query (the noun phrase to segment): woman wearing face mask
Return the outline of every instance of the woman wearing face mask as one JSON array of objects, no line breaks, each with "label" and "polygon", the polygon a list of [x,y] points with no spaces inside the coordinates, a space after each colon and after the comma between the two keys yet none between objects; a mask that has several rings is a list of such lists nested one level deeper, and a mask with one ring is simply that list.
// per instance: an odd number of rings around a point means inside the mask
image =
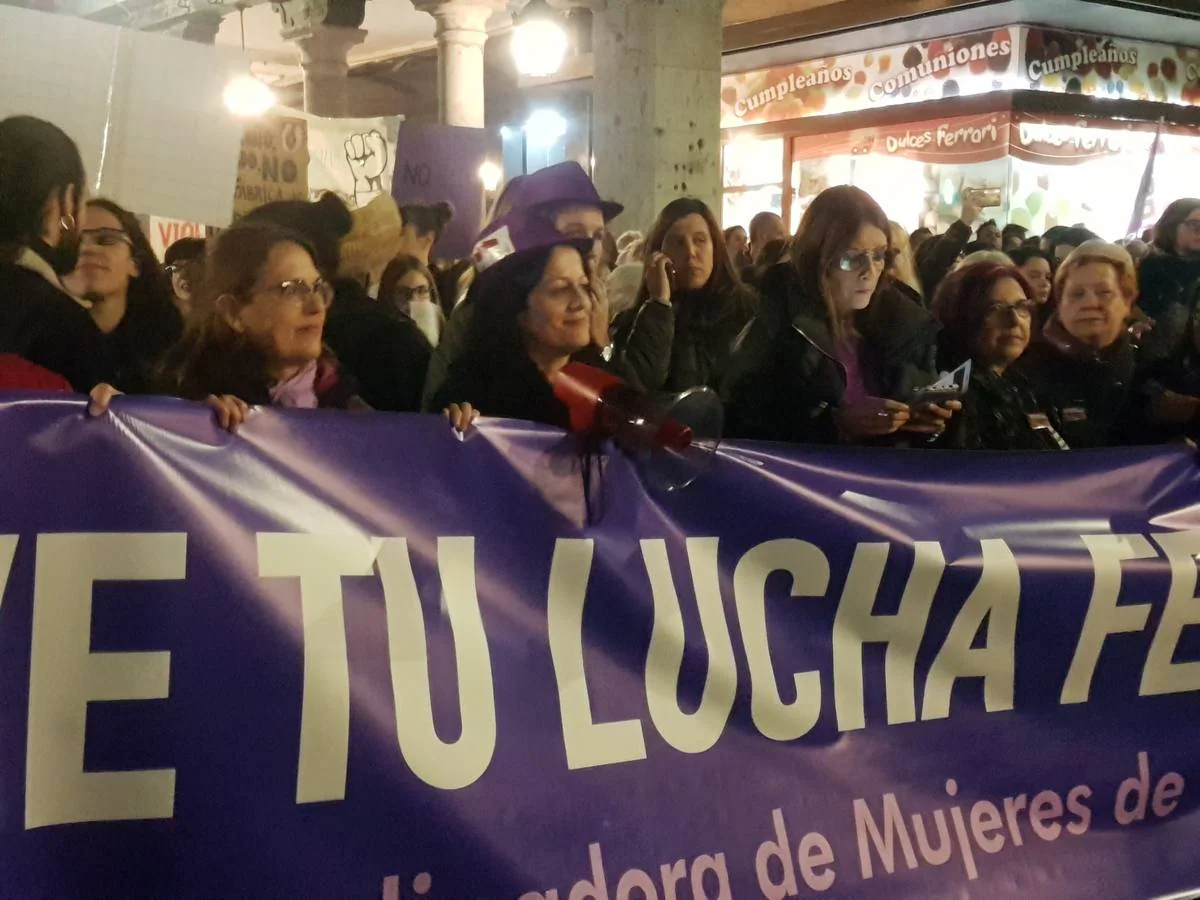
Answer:
[{"label": "woman wearing face mask", "polygon": [[106,335],[115,367],[115,383],[128,393],[140,393],[150,389],[156,366],[182,334],[182,318],[170,298],[166,280],[152,248],[133,215],[110,200],[90,200],[85,207],[78,265],[67,281],[73,291],[91,303],[90,315],[100,330]]},{"label": "woman wearing face mask", "polygon": [[970,386],[963,399],[963,410],[954,418],[943,446],[955,449],[988,450],[1037,450],[1068,449],[1059,434],[1053,411],[1038,401],[1029,382],[1011,367],[1029,347],[1037,305],[1031,286],[1017,268],[986,262],[960,268],[941,282],[932,308],[943,329],[939,335],[939,363],[944,370],[954,369],[968,359],[973,363]]},{"label": "woman wearing face mask", "polygon": [[645,242],[645,274],[637,304],[614,323],[614,342],[617,355],[634,376],[633,385],[647,392],[677,392],[700,386],[717,387],[721,382],[736,337],[755,314],[756,300],[752,292],[743,286],[730,258],[723,235],[711,211],[702,201],[683,197],[665,206]]},{"label": "woman wearing face mask", "polygon": [[[592,346],[591,315],[594,300],[590,284],[588,258],[593,242],[564,236],[540,217],[517,213],[496,222],[482,236],[476,258],[481,270],[472,286],[475,308],[463,355],[451,366],[445,383],[436,396],[436,406],[446,409],[455,425],[464,425],[462,410],[472,408],[490,416],[521,419],[568,429],[570,420],[567,407],[555,395],[553,382],[565,366]],[[506,230],[505,246],[495,246],[491,239],[498,229]],[[599,355],[581,361],[602,365]]]},{"label": "woman wearing face mask", "polygon": [[114,373],[104,337],[87,313],[87,303],[73,299],[63,288],[60,278],[74,269],[77,257],[85,178],[79,151],[68,136],[51,123],[19,115],[0,121],[0,352],[12,353],[66,378],[77,391],[87,392],[100,382],[113,380]]},{"label": "woman wearing face mask", "polygon": [[401,255],[391,262],[385,272],[380,292],[380,300],[410,319],[415,323],[430,346],[435,348],[445,320],[442,314],[435,279],[431,271],[415,257]]},{"label": "woman wearing face mask", "polygon": [[823,191],[810,205],[790,249],[790,259],[769,272],[763,284],[761,313],[741,341],[724,388],[731,436],[801,443],[868,442],[912,432],[928,440],[940,437],[958,404],[908,404],[914,390],[934,381],[937,325],[924,307],[890,288],[883,275],[891,259],[888,219],[875,201],[859,188],[840,186]]},{"label": "woman wearing face mask", "polygon": [[351,384],[341,377],[335,361],[323,353],[323,328],[334,292],[315,266],[313,251],[302,236],[268,223],[242,223],[222,233],[214,244],[189,329],[164,366],[163,391],[187,399],[225,398],[245,415],[245,404],[300,408],[363,408]]},{"label": "woman wearing face mask", "polygon": [[1129,433],[1131,417],[1143,402],[1134,394],[1136,351],[1126,327],[1137,296],[1136,272],[1131,258],[1123,248],[1099,240],[1083,243],[1064,260],[1055,277],[1056,307],[1040,341],[1034,342],[1017,366],[1031,382],[1038,396],[1051,406],[1067,443],[1077,449],[1118,445],[1135,436]]}]

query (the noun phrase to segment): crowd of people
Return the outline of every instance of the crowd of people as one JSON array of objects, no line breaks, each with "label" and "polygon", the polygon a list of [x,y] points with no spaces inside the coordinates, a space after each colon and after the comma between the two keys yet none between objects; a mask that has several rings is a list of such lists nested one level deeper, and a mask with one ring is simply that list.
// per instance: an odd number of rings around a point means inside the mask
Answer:
[{"label": "crowd of people", "polygon": [[556,388],[566,366],[579,362],[608,372],[648,396],[708,387],[724,400],[728,437],[806,443],[986,450],[1061,450],[1180,440],[1200,434],[1200,199],[1172,202],[1146,242],[1108,243],[1083,227],[1053,228],[1040,237],[984,218],[980,195],[964,190],[961,217],[942,234],[904,231],[866,192],[851,186],[830,187],[810,202],[794,235],[771,211],[725,231],[704,201],[683,197],[669,203],[646,232],[612,232],[623,206],[601,197],[583,168],[568,162],[516,178],[502,192],[470,259],[437,263],[436,246],[452,212],[444,205],[399,208],[386,196],[351,211],[337,197],[266,204],[206,242],[189,238],[171,246],[160,264],[133,214],[107,199],[88,198],[80,152],[59,128],[29,116],[0,120],[0,389],[62,389],[91,394],[99,410],[121,393],[166,395],[209,403],[224,427],[237,428],[256,406],[445,414],[463,431],[481,414],[570,427],[570,409]]}]

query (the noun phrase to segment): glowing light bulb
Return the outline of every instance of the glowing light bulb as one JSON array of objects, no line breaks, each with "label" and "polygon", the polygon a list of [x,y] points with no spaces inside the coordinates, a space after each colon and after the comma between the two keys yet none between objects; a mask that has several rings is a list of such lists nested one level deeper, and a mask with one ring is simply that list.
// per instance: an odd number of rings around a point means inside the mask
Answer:
[{"label": "glowing light bulb", "polygon": [[490,160],[486,160],[481,165],[478,171],[478,176],[483,185],[484,189],[489,193],[497,190],[503,177],[503,171],[498,164]]},{"label": "glowing light bulb", "polygon": [[561,67],[568,48],[568,36],[559,16],[552,10],[544,0],[530,0],[516,20],[512,41],[512,50],[519,74],[533,77],[544,77],[555,74]]},{"label": "glowing light bulb", "polygon": [[234,115],[248,118],[261,116],[273,107],[276,102],[275,93],[264,83],[251,75],[239,75],[230,80],[224,91],[223,97],[225,105]]}]

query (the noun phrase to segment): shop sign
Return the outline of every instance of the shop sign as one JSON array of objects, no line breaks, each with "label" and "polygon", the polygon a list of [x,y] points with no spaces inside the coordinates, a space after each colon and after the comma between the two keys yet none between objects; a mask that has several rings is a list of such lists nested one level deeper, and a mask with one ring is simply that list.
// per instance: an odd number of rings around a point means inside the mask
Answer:
[{"label": "shop sign", "polygon": [[[1069,116],[1035,116],[1025,113],[1016,113],[1013,118],[1012,141],[1012,154],[1021,158],[1042,163],[1075,164],[1094,159],[1126,154],[1144,157],[1155,139],[1155,124],[1106,120],[1097,122]],[[1189,129],[1169,125],[1163,130],[1163,134],[1180,133],[1193,135]]]},{"label": "shop sign", "polygon": [[1016,26],[1009,28],[886,48],[878,51],[726,76],[722,83],[722,128],[728,128],[960,96],[977,95],[1002,90],[1034,90],[1200,106],[1200,48],[1189,48],[1038,27]]},{"label": "shop sign", "polygon": [[906,158],[927,163],[969,164],[997,159],[1005,155],[1008,147],[1010,118],[1007,113],[999,112],[980,115],[957,117],[936,121],[869,128],[797,138],[793,146],[793,155],[798,158],[816,158],[839,155],[857,155],[876,154]]},{"label": "shop sign", "polygon": [[1200,66],[1200,49],[1127,40],[1115,37],[1041,28],[1028,28],[1025,33],[1023,59],[1024,76],[1030,88],[1050,92],[1080,93],[1090,96],[1192,105],[1200,105],[1200,85],[1195,77]]},{"label": "shop sign", "polygon": [[818,115],[833,114],[955,96],[975,95],[1010,88],[1017,69],[1017,29],[1005,28],[931,41],[900,45],[875,51],[726,76],[722,84],[722,128]]}]

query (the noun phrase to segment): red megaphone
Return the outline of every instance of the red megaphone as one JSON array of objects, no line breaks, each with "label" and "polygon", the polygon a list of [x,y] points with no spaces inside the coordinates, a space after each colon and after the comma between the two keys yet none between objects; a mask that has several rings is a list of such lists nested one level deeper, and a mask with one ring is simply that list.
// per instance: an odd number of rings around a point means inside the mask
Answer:
[{"label": "red megaphone", "polygon": [[568,408],[572,432],[611,438],[623,450],[635,456],[649,480],[668,491],[689,485],[710,463],[720,441],[723,427],[723,410],[715,393],[705,387],[663,398],[653,398],[633,388],[611,373],[579,363],[570,363],[551,380],[555,396]]}]

